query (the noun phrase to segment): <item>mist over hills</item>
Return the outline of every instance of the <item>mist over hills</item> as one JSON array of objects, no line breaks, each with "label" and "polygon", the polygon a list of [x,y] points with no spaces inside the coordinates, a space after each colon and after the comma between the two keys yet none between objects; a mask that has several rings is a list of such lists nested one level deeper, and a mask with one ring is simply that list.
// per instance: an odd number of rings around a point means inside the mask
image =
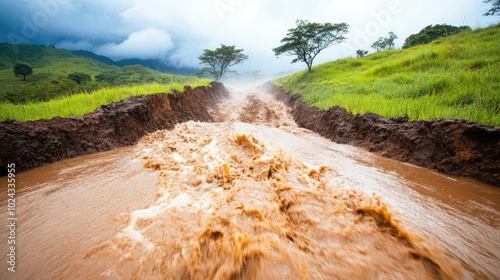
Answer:
[{"label": "mist over hills", "polygon": [[94,59],[102,62],[107,64],[121,67],[131,65],[140,65],[160,72],[184,75],[195,75],[195,72],[199,69],[182,67],[178,67],[168,64],[161,59],[145,59],[135,58],[123,59],[115,61],[108,57],[102,55],[98,55],[90,51],[82,50],[78,50],[74,51],[70,51],[77,55],[86,57]]}]

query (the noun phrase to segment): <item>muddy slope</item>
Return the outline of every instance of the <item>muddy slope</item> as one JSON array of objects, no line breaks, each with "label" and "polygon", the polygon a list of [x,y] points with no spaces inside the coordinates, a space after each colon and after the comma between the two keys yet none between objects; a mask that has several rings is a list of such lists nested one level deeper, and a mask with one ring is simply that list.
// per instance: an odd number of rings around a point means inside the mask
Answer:
[{"label": "muddy slope", "polygon": [[338,143],[350,144],[362,147],[385,156],[427,168],[433,169],[446,174],[471,178],[500,187],[500,127],[485,126],[457,120],[421,121],[409,121],[404,118],[385,118],[373,113],[354,115],[339,107],[333,107],[327,110],[310,107],[303,102],[298,95],[292,95],[271,83],[267,83],[260,87],[291,107],[295,121],[302,127],[312,130]]},{"label": "muddy slope", "polygon": [[25,170],[64,159],[112,149],[133,144],[146,134],[162,129],[172,129],[176,123],[190,120],[201,121],[214,121],[208,109],[214,106],[219,100],[228,97],[229,93],[222,84],[213,82],[211,87],[201,87],[193,89],[186,86],[183,92],[170,95],[160,93],[158,94],[141,96],[104,106],[94,112],[81,117],[61,118],[56,118],[49,120],[31,121],[27,122],[7,121],[0,123],[0,141],[1,145],[0,154],[0,176],[6,175],[6,167],[8,163],[15,163],[17,172]]}]

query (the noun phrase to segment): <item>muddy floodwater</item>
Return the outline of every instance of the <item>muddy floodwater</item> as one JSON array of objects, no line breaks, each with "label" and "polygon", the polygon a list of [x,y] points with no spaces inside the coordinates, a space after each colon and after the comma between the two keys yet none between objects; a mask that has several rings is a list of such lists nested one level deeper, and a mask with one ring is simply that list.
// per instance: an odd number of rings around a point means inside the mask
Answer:
[{"label": "muddy floodwater", "polygon": [[[177,125],[173,130],[156,132],[146,136],[135,146],[67,160],[17,174],[16,273],[7,271],[8,227],[0,227],[1,245],[0,279],[500,279],[500,189],[467,179],[447,177],[432,171],[380,157],[355,147],[337,144],[296,126],[285,106],[267,96],[235,92],[232,99],[213,111],[216,123],[189,122]],[[6,224],[7,196],[5,190],[0,197],[4,210],[0,217]],[[0,179],[2,186],[8,185],[5,177]]]}]

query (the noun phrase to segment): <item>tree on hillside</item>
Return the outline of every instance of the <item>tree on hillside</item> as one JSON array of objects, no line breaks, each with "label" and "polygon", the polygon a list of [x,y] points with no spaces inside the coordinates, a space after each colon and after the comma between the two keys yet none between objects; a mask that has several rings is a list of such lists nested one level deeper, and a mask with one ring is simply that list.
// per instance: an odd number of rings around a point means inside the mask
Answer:
[{"label": "tree on hillside", "polygon": [[74,94],[78,91],[78,83],[72,79],[68,77],[63,77],[59,79],[58,87],[60,92],[67,94],[69,93]]},{"label": "tree on hillside", "polygon": [[363,58],[367,53],[368,55],[368,51],[359,49],[357,51],[356,49],[357,58]]},{"label": "tree on hillside", "polygon": [[490,9],[483,15],[485,16],[489,16],[498,15],[496,14],[500,13],[500,0],[486,0],[482,2],[485,3],[492,3],[492,5]]},{"label": "tree on hillside", "polygon": [[74,72],[70,74],[68,74],[68,78],[74,81],[78,84],[86,83],[91,81],[91,79],[90,75],[84,73],[78,72]]},{"label": "tree on hillside", "polygon": [[323,50],[336,43],[340,43],[347,39],[343,36],[348,33],[349,24],[343,23],[334,24],[328,23],[321,24],[319,23],[309,22],[306,20],[296,20],[297,27],[289,29],[286,37],[281,40],[282,45],[273,49],[276,56],[284,54],[290,56],[296,56],[291,63],[301,62],[305,62],[310,72],[315,58]]},{"label": "tree on hillside", "polygon": [[377,41],[372,44],[371,47],[375,49],[378,52],[385,49],[386,48],[385,41],[383,37],[380,37]]},{"label": "tree on hillside", "polygon": [[389,37],[386,37],[385,39],[385,43],[388,49],[393,49],[395,45],[394,41],[399,38],[398,37],[394,32],[389,32]]},{"label": "tree on hillside", "polygon": [[377,41],[373,43],[371,47],[375,49],[378,52],[382,50],[395,48],[394,47],[395,45],[394,41],[399,37],[393,32],[389,32],[389,37],[380,37]]},{"label": "tree on hillside", "polygon": [[29,65],[22,63],[16,63],[13,68],[13,71],[15,75],[16,76],[14,77],[23,76],[23,79],[26,80],[26,76],[29,75],[31,75],[33,73],[33,69]]},{"label": "tree on hillside", "polygon": [[407,48],[415,46],[429,43],[442,37],[446,37],[457,34],[465,30],[471,30],[471,28],[467,26],[462,26],[458,27],[445,24],[440,24],[442,25],[436,24],[438,25],[430,25],[421,30],[419,33],[410,35],[405,41],[403,48]]},{"label": "tree on hillside", "polygon": [[234,46],[228,46],[221,44],[221,47],[214,50],[205,49],[203,53],[199,58],[201,62],[199,63],[208,65],[208,67],[205,67],[196,73],[200,77],[207,72],[213,76],[216,81],[220,81],[220,80],[228,70],[229,68],[233,66],[241,63],[249,57],[243,53],[243,49],[238,49]]}]

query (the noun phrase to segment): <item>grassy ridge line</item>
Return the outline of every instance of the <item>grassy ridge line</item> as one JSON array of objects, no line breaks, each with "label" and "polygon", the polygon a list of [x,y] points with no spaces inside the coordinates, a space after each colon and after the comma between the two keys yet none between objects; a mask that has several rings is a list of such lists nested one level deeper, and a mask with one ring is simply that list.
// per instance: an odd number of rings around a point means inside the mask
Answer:
[{"label": "grassy ridge line", "polygon": [[105,105],[127,99],[134,96],[158,93],[170,93],[174,91],[183,91],[185,85],[193,87],[210,86],[211,80],[194,78],[187,80],[185,84],[176,83],[166,84],[167,85],[157,83],[131,86],[101,89],[91,94],[83,93],[56,99],[46,102],[27,104],[26,105],[0,104],[0,121],[11,119],[22,121],[29,121],[59,117],[81,116],[94,111],[103,105]]},{"label": "grassy ridge line", "polygon": [[376,53],[360,59],[349,58],[327,63],[314,67],[311,73],[304,71],[274,80],[274,83],[282,87],[289,92],[302,95],[304,101],[310,105],[326,109],[337,105],[345,108],[353,113],[363,113],[372,112],[387,117],[396,117],[406,114],[413,120],[443,119],[448,118],[463,119],[488,125],[500,126],[500,25],[471,32],[465,32],[424,45],[402,50],[392,50]]}]

